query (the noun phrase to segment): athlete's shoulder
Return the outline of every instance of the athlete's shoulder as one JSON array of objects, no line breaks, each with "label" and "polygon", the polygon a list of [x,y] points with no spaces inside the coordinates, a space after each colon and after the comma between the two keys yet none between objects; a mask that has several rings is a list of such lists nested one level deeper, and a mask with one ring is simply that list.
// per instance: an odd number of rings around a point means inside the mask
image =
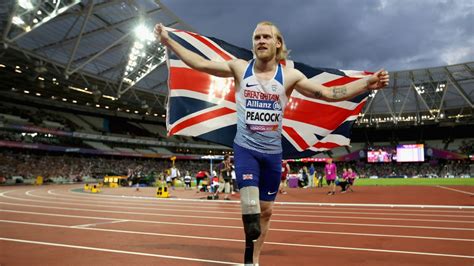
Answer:
[{"label": "athlete's shoulder", "polygon": [[283,67],[283,73],[285,80],[285,87],[288,88],[293,88],[296,83],[305,78],[304,74],[302,73],[298,70],[293,68],[287,67]]},{"label": "athlete's shoulder", "polygon": [[247,61],[240,59],[235,59],[228,61],[228,63],[234,74],[234,78],[235,78],[239,81],[240,81],[247,67],[248,63]]},{"label": "athlete's shoulder", "polygon": [[231,67],[244,68],[247,66],[248,63],[249,62],[242,59],[233,59],[229,61],[228,62]]},{"label": "athlete's shoulder", "polygon": [[290,67],[286,67],[284,65],[282,69],[286,77],[300,77],[304,74],[301,72],[297,69]]}]

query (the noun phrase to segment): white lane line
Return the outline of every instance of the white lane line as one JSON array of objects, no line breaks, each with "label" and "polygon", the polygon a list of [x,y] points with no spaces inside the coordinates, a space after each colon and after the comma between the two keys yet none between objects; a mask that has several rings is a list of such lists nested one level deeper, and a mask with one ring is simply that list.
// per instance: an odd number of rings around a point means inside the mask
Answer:
[{"label": "white lane line", "polygon": [[[438,208],[443,209],[463,209],[474,210],[474,206],[465,206],[443,205],[427,205],[405,204],[366,204],[344,203],[326,203],[304,202],[275,202],[275,205],[315,206],[326,206],[333,207],[337,206],[346,207],[378,207],[401,208],[427,208],[434,209]],[[148,199],[168,201],[201,202],[206,202],[206,200],[196,199],[170,198],[162,198],[129,196],[106,195],[100,194],[102,195],[95,194],[94,197],[111,197],[120,198],[143,199]],[[230,201],[218,200],[211,202],[228,203],[238,203],[238,201]],[[80,193],[74,191],[70,189],[71,193]]]},{"label": "white lane line", "polygon": [[31,225],[36,226],[53,227],[71,229],[86,230],[99,231],[106,232],[121,233],[141,235],[158,236],[168,237],[181,238],[193,239],[204,240],[221,241],[228,242],[243,242],[245,241],[240,239],[222,238],[209,237],[199,236],[181,235],[173,234],[157,233],[147,232],[133,231],[113,229],[98,228],[86,227],[81,227],[69,226],[53,224],[47,224],[28,222],[8,220],[0,220],[0,222],[18,224]]},{"label": "white lane line", "polygon": [[[288,209],[282,210],[274,209],[273,215],[282,215],[287,212],[292,213],[322,213],[345,214],[364,214],[386,216],[412,216],[429,217],[433,216],[440,217],[474,218],[474,215],[454,215],[432,214],[402,213],[391,213],[369,212],[332,211],[318,210],[298,210]],[[53,192],[49,189],[48,194],[55,196],[59,196],[63,199],[66,198],[68,202],[79,202],[83,203],[87,201],[88,202],[97,202],[97,199],[86,199],[79,197],[72,197],[65,194],[58,194]],[[200,212],[208,212],[206,211],[200,211],[202,209],[215,209],[215,207],[197,206],[180,205],[172,204],[166,204],[167,207],[176,206],[180,206],[181,210],[176,210],[176,208],[172,209],[175,211],[185,211],[189,209],[196,211],[198,208]],[[145,208],[143,207],[138,207],[137,204],[126,200],[120,202],[120,207],[127,207],[127,205],[133,206],[135,210],[136,209]],[[240,206],[237,206],[229,208],[225,207],[218,209],[235,210],[240,211]],[[149,204],[141,203],[140,206],[146,206],[157,207],[157,204]],[[47,197],[43,197],[49,199],[54,199]]]},{"label": "white lane line", "polygon": [[[405,225],[391,224],[374,224],[352,223],[328,222],[307,221],[289,220],[280,220],[272,219],[273,223],[277,222],[288,223],[311,224],[334,225],[342,225],[374,227],[407,228],[427,229],[446,230],[455,230],[470,231],[474,231],[474,229],[470,228],[462,228],[444,227],[422,226]],[[97,212],[104,213],[128,214],[132,215],[137,214],[148,216],[163,216],[167,217],[171,215],[162,215],[146,213],[127,212],[90,209],[71,208],[61,207],[46,206],[25,204],[9,203],[0,202],[0,204],[31,207],[46,209],[66,210],[75,211]],[[214,221],[215,219],[227,220],[240,221],[240,218],[234,218],[212,217]],[[177,217],[190,218],[206,218],[201,216],[179,216]],[[131,218],[127,220],[132,221]],[[0,210],[1,211],[7,211],[7,210]],[[9,212],[13,212],[10,209]],[[106,218],[109,220],[112,218]]]},{"label": "white lane line", "polygon": [[[454,223],[461,223],[463,224],[470,223],[474,224],[474,221],[460,220],[445,220],[423,219],[392,218],[363,217],[353,216],[334,216],[312,215],[303,215],[281,214],[278,213],[273,216],[294,217],[319,218],[340,219],[352,219],[367,220],[390,221],[398,221],[421,222],[431,222]],[[131,209],[136,210],[136,209],[147,210],[158,210],[155,208],[138,207],[116,206],[104,205],[96,204],[74,203],[67,202],[47,201],[42,201],[42,203],[49,203],[65,205],[102,207],[107,208]],[[158,214],[154,213],[126,212],[130,214],[151,215],[173,217],[203,218],[208,219],[234,219],[236,218],[231,218],[211,216],[205,216],[185,215],[165,213]],[[230,214],[237,215],[237,212],[211,211],[198,211],[201,213],[224,214]],[[189,210],[183,210],[160,208],[160,210],[168,210],[174,212],[182,212],[189,213]],[[29,190],[26,194],[32,197],[36,198],[51,199],[48,197],[44,197],[42,196],[32,195]],[[35,201],[35,200],[19,198],[14,198],[4,195],[3,197],[20,200],[27,201]],[[272,221],[278,221],[277,219]]]},{"label": "white lane line", "polygon": [[[294,233],[315,234],[345,235],[354,236],[383,237],[392,238],[422,239],[429,240],[454,241],[469,242],[474,242],[474,239],[453,238],[435,237],[422,236],[400,235],[376,234],[366,233],[344,232],[327,231],[309,230],[287,229],[274,228],[270,228],[269,231],[290,232]],[[0,220],[0,222],[10,223],[29,224],[48,226],[47,224],[43,224],[28,222],[8,220]],[[107,219],[100,217],[87,217],[67,215],[60,215],[63,217],[73,218],[96,219]],[[207,227],[219,228],[232,229],[243,229],[239,226],[214,226],[204,225]],[[186,226],[199,226],[199,224],[190,224],[170,223],[164,222],[161,224],[166,224]],[[100,223],[92,224],[94,225],[98,225],[118,223],[124,220],[116,220],[118,221]],[[80,228],[85,228],[90,226],[65,226],[63,227]],[[103,230],[107,231],[112,229],[97,228],[97,230]],[[145,222],[132,220],[126,220],[132,222],[138,222],[143,223]],[[170,236],[167,233],[166,236]],[[59,225],[53,225],[56,226],[61,226]]]},{"label": "white lane line", "polygon": [[350,250],[357,251],[367,251],[371,252],[392,253],[406,254],[415,255],[438,256],[445,257],[466,258],[470,259],[474,259],[474,256],[463,255],[447,254],[438,253],[420,252],[397,250],[374,249],[364,248],[343,247],[337,246],[314,245],[302,244],[283,243],[271,242],[265,242],[265,244],[274,245],[295,246],[300,247],[303,247],[330,249]]},{"label": "white lane line", "polygon": [[437,208],[444,209],[473,209],[474,211],[474,206],[465,206],[443,205],[428,205],[406,204],[363,204],[341,203],[322,203],[300,202],[275,202],[275,204],[288,205],[314,206],[327,206],[334,207],[338,206],[347,207],[376,207],[399,208],[416,208],[433,209]]},{"label": "white lane line", "polygon": [[203,259],[173,256],[147,253],[130,251],[124,250],[110,249],[91,247],[87,246],[71,245],[59,243],[36,241],[0,237],[0,240],[14,242],[42,245],[69,248],[87,250],[97,251],[122,254],[143,256],[154,257],[169,259],[181,260],[190,261],[210,263],[219,264],[235,265],[239,263],[231,262]]},{"label": "white lane line", "polygon": [[[90,209],[76,208],[58,207],[37,205],[12,203],[0,202],[0,204],[33,207],[37,208],[56,209],[78,211],[96,212],[105,213],[116,213],[120,214],[152,216],[167,217],[190,218],[204,219],[219,220],[225,220],[240,221],[241,218],[224,217],[212,216],[180,215],[156,213],[142,212],[132,212],[116,211],[106,210]],[[448,227],[430,227],[424,226],[402,225],[392,224],[394,225],[378,224],[347,223],[327,222],[292,220],[284,220],[272,219],[273,224],[278,222],[287,223],[312,224],[319,224],[346,225],[362,226],[383,227],[388,227],[413,228],[417,228],[451,230],[474,230],[474,229],[466,228],[461,229],[457,228],[445,229]],[[32,200],[26,200],[29,201],[34,201]],[[401,220],[399,219],[393,219],[396,220]],[[96,205],[93,207],[97,207]]]},{"label": "white lane line", "polygon": [[416,236],[406,235],[399,235],[377,234],[362,233],[346,232],[323,231],[306,230],[287,229],[272,228],[268,230],[274,231],[289,232],[312,234],[318,234],[341,235],[361,236],[376,237],[398,238],[419,239],[431,240],[452,241],[457,241],[474,242],[474,239],[449,238],[437,237]]},{"label": "white lane line", "polygon": [[94,227],[100,225],[111,224],[127,222],[130,220],[113,220],[115,221],[111,221],[98,223],[85,224],[72,226],[70,227]]},{"label": "white lane line", "polygon": [[435,187],[442,188],[448,190],[454,191],[457,192],[466,194],[470,195],[474,195],[474,193],[469,192],[461,190],[456,189],[443,186],[439,185],[438,185]]},{"label": "white lane line", "polygon": [[[207,205],[219,205],[220,208],[224,208],[220,202],[196,199],[174,199],[180,201],[175,204],[167,202],[159,202],[162,200],[168,200],[158,198],[142,196],[109,195],[99,194],[87,194],[76,192],[73,188],[68,190],[70,193],[74,194],[81,195],[80,199],[87,198],[108,197],[116,198],[117,200],[124,199],[140,200],[144,200],[144,202],[154,202],[163,203],[176,206],[183,206],[180,202],[184,202],[188,201],[193,202],[198,201],[204,203]],[[437,205],[409,205],[408,210],[407,209],[401,210],[408,212],[432,212],[459,213],[459,210],[464,210],[471,214],[474,208],[470,208],[473,206],[452,206],[448,209],[457,209],[455,210],[434,210]],[[314,207],[322,207],[332,209],[342,209],[357,210],[356,206],[349,208],[344,208],[344,206],[335,208],[333,208],[326,206],[322,206],[316,205],[322,203],[309,203],[310,205],[308,207],[306,202],[298,202],[294,204],[302,204],[303,206],[299,207],[294,205],[290,207],[293,209],[297,208],[300,209],[308,209]],[[377,209],[373,207],[363,208],[364,209],[374,210],[391,211],[397,211],[393,208],[402,208],[404,207],[394,204],[388,204],[390,209],[386,209],[388,206],[379,206],[377,203],[375,207],[386,207],[382,209]],[[275,209],[285,209],[286,206],[282,204],[288,204],[288,202],[275,202]],[[431,210],[424,210],[423,211],[424,207],[415,207],[417,206],[431,206]],[[240,203],[236,201],[223,201],[228,204],[230,203]],[[65,197],[70,194],[55,194]],[[417,208],[421,210],[413,210],[413,208]],[[462,208],[467,207],[469,208]]]},{"label": "white lane line", "polygon": [[[465,258],[474,258],[474,256],[461,255],[455,254],[429,253],[425,252],[419,252],[399,250],[390,250],[378,249],[360,248],[352,247],[334,246],[318,245],[308,244],[292,243],[270,242],[264,242],[267,244],[285,246],[303,247],[320,248],[332,249],[353,250],[358,251],[381,252],[391,253],[410,254],[415,255],[438,256],[450,257]],[[201,239],[220,241],[240,242],[244,242],[244,240],[238,239],[219,238],[190,236],[184,235],[164,234],[144,232],[129,231],[119,230],[105,229],[93,228],[74,228],[67,226],[47,224],[21,222],[19,223],[37,226],[57,227],[64,228],[68,228],[82,230],[103,231],[108,232],[119,233],[136,234],[158,236]]]},{"label": "white lane line", "polygon": [[[230,229],[243,229],[239,226],[224,225],[204,224],[189,223],[171,222],[156,221],[144,220],[138,220],[128,219],[129,222],[143,223],[148,224],[163,224],[170,225],[183,226],[190,227],[188,226],[201,227],[223,228]],[[439,227],[432,227],[420,226],[414,227],[394,225],[361,224],[341,223],[330,223],[330,225],[335,225],[353,226],[370,227],[391,227],[405,228],[428,229],[446,230],[469,231],[474,231],[474,229],[459,228]],[[33,212],[12,210],[5,210],[0,210],[2,212],[15,213],[48,216],[59,217],[76,218],[85,219],[108,220],[112,220],[114,218],[89,216],[71,215],[62,214],[46,213]],[[271,228],[268,230],[292,230],[290,229],[281,229]],[[294,232],[302,232],[295,229]],[[411,236],[406,236],[406,238],[411,238]],[[374,237],[379,235],[373,234]],[[327,224],[323,222],[319,224]],[[120,218],[115,220],[120,221]],[[325,232],[331,232],[329,231],[322,231]],[[417,238],[415,235],[413,238]]]},{"label": "white lane line", "polygon": [[1,191],[0,196],[2,196],[7,193],[14,192],[17,190],[8,190],[3,192],[2,193]]}]

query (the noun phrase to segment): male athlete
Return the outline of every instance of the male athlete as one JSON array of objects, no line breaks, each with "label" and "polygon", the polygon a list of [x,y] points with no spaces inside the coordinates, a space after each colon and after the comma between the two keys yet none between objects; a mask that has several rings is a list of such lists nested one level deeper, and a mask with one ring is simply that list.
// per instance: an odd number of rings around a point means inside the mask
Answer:
[{"label": "male athlete", "polygon": [[287,50],[282,36],[278,28],[270,22],[261,22],[256,27],[253,34],[253,47],[254,59],[247,61],[237,59],[224,62],[210,61],[185,48],[175,41],[171,39],[163,25],[159,24],[155,26],[155,37],[174,52],[178,57],[191,68],[219,77],[233,77],[235,85],[237,116],[237,131],[234,141],[234,156],[237,180],[241,198],[242,217],[246,242],[244,257],[245,264],[258,264],[260,254],[268,229],[274,201],[278,191],[281,175],[281,165],[282,155],[281,134],[284,109],[291,94],[294,89],[308,97],[330,101],[340,101],[351,98],[368,90],[379,89],[387,85],[390,77],[386,71],[381,70],[370,76],[342,86],[328,87],[314,83],[298,70],[282,66],[279,62],[286,58]]}]

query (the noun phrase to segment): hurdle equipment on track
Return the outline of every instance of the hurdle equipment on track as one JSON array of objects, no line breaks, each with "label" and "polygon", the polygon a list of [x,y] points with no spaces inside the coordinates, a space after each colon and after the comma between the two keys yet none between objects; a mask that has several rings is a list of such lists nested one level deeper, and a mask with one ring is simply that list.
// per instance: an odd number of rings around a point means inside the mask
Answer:
[{"label": "hurdle equipment on track", "polygon": [[100,191],[100,190],[97,185],[93,185],[92,187],[91,185],[91,191],[90,189],[91,193],[99,193]]},{"label": "hurdle equipment on track", "polygon": [[35,181],[35,185],[43,185],[44,179],[43,177],[39,175],[40,176],[37,176]]},{"label": "hurdle equipment on track", "polygon": [[162,185],[157,188],[157,192],[156,196],[159,198],[168,198],[169,196],[169,191],[167,186],[163,185]]}]

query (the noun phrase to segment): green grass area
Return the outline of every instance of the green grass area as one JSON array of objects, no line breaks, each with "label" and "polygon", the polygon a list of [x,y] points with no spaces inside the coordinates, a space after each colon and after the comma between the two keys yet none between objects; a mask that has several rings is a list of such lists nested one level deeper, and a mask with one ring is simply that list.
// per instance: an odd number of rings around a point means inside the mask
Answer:
[{"label": "green grass area", "polygon": [[381,178],[377,179],[357,179],[355,184],[358,186],[390,186],[421,185],[425,186],[444,185],[453,185],[466,186],[466,185],[470,186],[474,186],[474,178]]}]

